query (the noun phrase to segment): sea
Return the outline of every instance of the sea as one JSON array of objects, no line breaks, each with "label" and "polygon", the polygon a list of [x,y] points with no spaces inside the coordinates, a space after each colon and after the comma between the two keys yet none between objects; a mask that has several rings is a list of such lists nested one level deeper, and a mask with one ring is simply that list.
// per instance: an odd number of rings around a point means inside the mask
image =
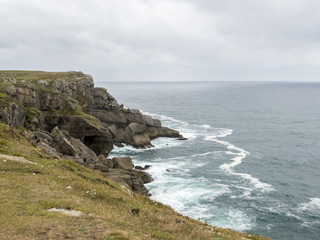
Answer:
[{"label": "sea", "polygon": [[272,239],[291,240],[320,239],[320,83],[260,82],[185,82],[163,83],[129,82],[125,83],[99,82],[95,86],[105,87],[117,100],[128,108],[138,109],[145,114],[161,120],[163,125],[177,130],[189,140],[183,141],[167,138],[156,139],[152,142],[155,147],[151,149],[135,149],[129,146],[114,149],[109,157],[130,156],[136,166],[152,165],[147,171],[156,179],[146,186],[150,189],[152,199],[168,205],[182,214],[215,226],[271,237]]}]

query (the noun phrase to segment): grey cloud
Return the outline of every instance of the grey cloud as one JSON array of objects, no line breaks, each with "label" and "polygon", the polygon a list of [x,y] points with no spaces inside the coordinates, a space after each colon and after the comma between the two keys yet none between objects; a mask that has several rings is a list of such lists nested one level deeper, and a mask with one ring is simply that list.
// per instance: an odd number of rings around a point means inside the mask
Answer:
[{"label": "grey cloud", "polygon": [[284,0],[280,1],[272,0],[221,0],[217,1],[207,0],[128,0],[124,1],[110,0],[94,0],[90,1],[78,0],[27,0],[23,1],[13,0],[1,0],[0,11],[0,20],[3,24],[0,33],[0,63],[3,69],[79,70],[93,74],[97,80],[120,81],[150,81],[245,80],[299,80],[318,81],[320,70],[320,35],[318,30],[320,26],[320,2],[312,0]]}]

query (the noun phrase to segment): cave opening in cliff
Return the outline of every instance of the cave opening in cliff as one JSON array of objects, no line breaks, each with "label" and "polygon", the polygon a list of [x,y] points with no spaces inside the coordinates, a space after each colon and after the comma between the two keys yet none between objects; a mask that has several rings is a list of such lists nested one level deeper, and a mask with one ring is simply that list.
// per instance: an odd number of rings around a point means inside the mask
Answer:
[{"label": "cave opening in cliff", "polygon": [[101,150],[99,144],[97,144],[97,136],[85,136],[84,139],[83,143],[92,150],[98,155],[100,154]]}]

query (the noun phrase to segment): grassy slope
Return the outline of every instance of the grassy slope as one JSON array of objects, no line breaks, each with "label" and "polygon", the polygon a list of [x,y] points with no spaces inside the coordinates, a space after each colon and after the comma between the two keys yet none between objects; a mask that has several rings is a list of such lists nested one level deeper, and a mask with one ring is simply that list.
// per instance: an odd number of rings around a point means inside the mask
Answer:
[{"label": "grassy slope", "polygon": [[71,80],[76,80],[78,76],[77,77],[77,72],[71,71],[73,72],[55,72],[35,71],[15,70],[0,70],[0,77],[6,77],[13,78],[19,81],[20,80],[34,81],[43,80],[53,80],[55,81],[61,79],[65,79],[67,78]]},{"label": "grassy slope", "polygon": [[[225,229],[215,228],[183,216],[173,211],[170,207],[154,202],[147,197],[131,194],[120,186],[108,179],[99,172],[88,169],[69,160],[58,160],[50,158],[21,135],[20,132],[0,123],[0,154],[4,154],[24,157],[29,160],[39,164],[34,165],[6,160],[0,158],[0,239],[185,239],[213,239],[217,240],[230,239],[268,239],[260,237]],[[49,212],[45,210],[52,207],[79,210],[86,214],[77,218],[58,213]],[[138,207],[141,212],[137,215],[132,215],[131,210]]]},{"label": "grassy slope", "polygon": [[[22,156],[31,161],[39,163],[34,165],[5,160],[0,158],[0,239],[119,239],[213,239],[217,240],[230,239],[267,239],[262,237],[216,228],[182,216],[174,211],[169,207],[152,201],[147,197],[131,194],[120,186],[105,177],[102,173],[88,169],[69,160],[59,160],[53,159],[46,155],[27,140],[17,131],[5,125],[0,122],[0,154],[6,154],[16,156]],[[54,73],[37,71],[0,71],[0,77],[35,82],[42,79],[51,80],[67,79],[75,81],[79,75],[75,72]],[[86,214],[80,217],[71,217],[66,215],[45,211],[53,207],[80,210]],[[7,97],[3,93],[0,97],[0,107],[8,102]],[[137,215],[132,215],[131,210],[138,207],[141,212]]]}]

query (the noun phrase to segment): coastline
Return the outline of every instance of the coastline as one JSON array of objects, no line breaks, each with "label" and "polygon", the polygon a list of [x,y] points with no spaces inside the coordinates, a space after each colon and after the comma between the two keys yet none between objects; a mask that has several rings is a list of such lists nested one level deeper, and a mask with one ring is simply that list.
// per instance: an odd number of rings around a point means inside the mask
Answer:
[{"label": "coastline", "polygon": [[[195,239],[207,239],[215,236],[224,239],[268,239],[249,234],[216,228],[188,218],[176,213],[170,208],[139,195],[148,195],[148,190],[145,189],[144,184],[152,181],[152,177],[141,169],[135,170],[130,158],[108,158],[108,154],[113,150],[113,144],[119,145],[126,144],[138,148],[146,148],[151,147],[151,140],[160,137],[181,138],[180,133],[170,128],[162,127],[161,122],[149,116],[143,114],[138,110],[126,109],[115,100],[105,89],[93,87],[93,81],[90,76],[79,72],[57,73],[14,71],[16,72],[0,71],[0,115],[1,121],[11,126],[11,128],[1,123],[2,137],[6,137],[11,132],[15,137],[9,141],[1,140],[4,147],[1,152],[9,156],[19,155],[37,163],[31,171],[22,172],[24,177],[36,176],[39,180],[47,178],[59,185],[70,179],[70,184],[64,186],[66,192],[62,194],[61,200],[40,200],[52,202],[41,205],[40,210],[42,216],[48,208],[64,207],[68,209],[81,210],[92,212],[107,220],[109,226],[104,228],[117,225],[114,229],[119,229],[121,225],[128,224],[126,233],[119,233],[124,239],[128,239],[138,232],[151,231],[141,226],[157,220],[152,231],[166,229],[167,233],[152,233],[145,237],[139,233],[140,239],[173,239]],[[104,204],[112,206],[113,211],[120,219],[119,205],[125,205],[125,213],[120,225],[114,223],[114,218],[110,218],[94,206],[84,207],[85,196],[90,196],[93,202],[103,200]],[[10,181],[19,178],[15,174],[21,166],[1,158],[2,177],[7,178],[6,174],[11,172]],[[30,185],[21,185],[25,187],[35,187],[37,199],[41,193],[40,188],[51,185],[50,180],[42,186],[30,179]],[[54,190],[50,197],[55,199],[61,192],[61,187]],[[128,223],[134,219],[140,222],[139,226],[134,226]],[[30,205],[30,195],[25,200],[25,207]],[[18,231],[6,225],[6,229],[10,229],[18,236]],[[88,181],[92,183],[91,189],[83,185]],[[112,236],[112,232],[104,233],[105,236]],[[11,209],[16,209],[17,205],[11,205]],[[34,232],[28,232],[29,236],[33,236]],[[8,191],[10,184],[3,189]],[[161,218],[167,219],[164,223]],[[99,204],[100,209],[105,208]],[[111,201],[109,194],[113,196]],[[91,190],[97,188],[101,190]],[[73,195],[68,194],[73,191]],[[62,223],[67,226],[66,222]]]}]

